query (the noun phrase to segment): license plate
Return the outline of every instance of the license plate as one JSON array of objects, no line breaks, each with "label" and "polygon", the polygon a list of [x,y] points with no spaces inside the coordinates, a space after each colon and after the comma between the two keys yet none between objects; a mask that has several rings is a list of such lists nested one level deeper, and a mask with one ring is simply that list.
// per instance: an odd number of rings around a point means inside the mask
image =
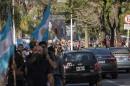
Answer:
[{"label": "license plate", "polygon": [[125,58],[122,57],[117,59],[118,62],[127,61],[129,59]]},{"label": "license plate", "polygon": [[121,62],[121,61],[118,57],[117,62]]},{"label": "license plate", "polygon": [[77,68],[76,66],[76,71],[85,71],[85,66],[78,66]]},{"label": "license plate", "polygon": [[102,64],[106,62],[104,61],[97,61]]}]

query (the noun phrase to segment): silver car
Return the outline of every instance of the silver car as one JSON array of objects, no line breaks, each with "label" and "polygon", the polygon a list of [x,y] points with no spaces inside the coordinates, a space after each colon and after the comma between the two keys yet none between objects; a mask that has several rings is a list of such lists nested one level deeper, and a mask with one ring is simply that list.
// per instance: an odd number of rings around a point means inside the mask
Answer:
[{"label": "silver car", "polygon": [[121,69],[122,71],[122,69],[127,71],[128,73],[130,69],[130,52],[129,48],[124,47],[120,48],[118,48],[112,47],[114,48],[109,48],[110,50],[116,58],[117,62],[117,66],[119,70]]},{"label": "silver car", "polygon": [[118,76],[117,62],[115,57],[113,55],[109,50],[110,49],[104,48],[89,48],[85,49],[88,51],[92,51],[95,55],[98,61],[98,62],[101,66],[102,77],[106,77],[104,76],[109,75],[114,79],[116,79]]}]

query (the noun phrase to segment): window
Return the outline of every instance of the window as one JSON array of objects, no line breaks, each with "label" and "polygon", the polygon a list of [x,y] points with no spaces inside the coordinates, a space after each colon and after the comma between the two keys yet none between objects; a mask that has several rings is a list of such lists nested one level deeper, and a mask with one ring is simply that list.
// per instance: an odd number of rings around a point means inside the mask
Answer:
[{"label": "window", "polygon": [[78,62],[83,61],[87,62],[86,61],[94,60],[95,58],[93,54],[92,53],[82,52],[70,52],[72,53],[68,53],[64,55],[64,56],[65,61]]}]

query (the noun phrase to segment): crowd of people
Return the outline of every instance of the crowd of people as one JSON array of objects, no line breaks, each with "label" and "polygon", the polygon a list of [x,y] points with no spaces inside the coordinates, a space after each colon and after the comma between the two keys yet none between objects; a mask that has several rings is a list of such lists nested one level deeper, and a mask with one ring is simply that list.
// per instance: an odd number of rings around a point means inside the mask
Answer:
[{"label": "crowd of people", "polygon": [[48,43],[44,41],[40,42],[38,42],[34,41],[30,43],[30,49],[24,48],[23,44],[19,44],[16,48],[15,55],[11,58],[9,62],[8,77],[8,82],[6,86],[63,86],[63,68],[61,67],[62,61],[60,57],[63,51],[62,44],[60,43],[52,44],[54,43]]},{"label": "crowd of people", "polygon": [[[71,49],[71,41],[62,40],[54,43],[51,41],[52,42],[41,41],[43,42],[32,41],[30,42],[29,47],[24,47],[24,45],[23,44],[19,44],[16,48],[15,46],[15,55],[14,55],[10,58],[8,70],[7,74],[8,78],[7,81],[7,85],[5,86],[63,86],[64,82],[63,69],[62,65],[62,61],[61,56],[62,58],[62,53],[65,51],[70,51]],[[74,41],[73,44],[73,49],[75,50],[80,49],[85,47],[84,41]]]}]

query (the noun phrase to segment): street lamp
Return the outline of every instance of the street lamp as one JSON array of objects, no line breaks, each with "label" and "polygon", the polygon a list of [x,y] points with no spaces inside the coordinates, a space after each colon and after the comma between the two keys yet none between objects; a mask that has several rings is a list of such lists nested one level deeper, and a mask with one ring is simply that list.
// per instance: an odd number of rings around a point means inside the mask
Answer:
[{"label": "street lamp", "polygon": [[[70,21],[71,20],[70,24],[71,32],[71,52],[73,49],[73,21],[72,17],[73,17],[72,13],[72,9],[73,5],[72,0],[69,0],[69,7],[71,8],[70,19],[71,17]],[[57,2],[64,3],[68,2],[66,1],[68,0],[57,0]]]},{"label": "street lamp", "polygon": [[72,16],[72,12],[71,14],[71,50],[73,50],[73,23]]},{"label": "street lamp", "polygon": [[72,15],[73,17],[72,12],[72,7],[73,3],[72,5],[72,0],[70,0],[69,3],[70,3],[71,11],[71,25],[70,23],[71,27],[71,52],[73,49],[73,22]]}]

